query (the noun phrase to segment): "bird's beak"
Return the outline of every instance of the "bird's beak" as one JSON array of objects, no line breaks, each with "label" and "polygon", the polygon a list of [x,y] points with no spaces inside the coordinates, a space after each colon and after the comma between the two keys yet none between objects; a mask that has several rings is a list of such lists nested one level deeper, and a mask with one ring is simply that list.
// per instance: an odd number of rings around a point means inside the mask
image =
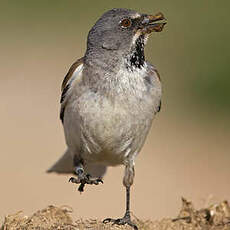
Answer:
[{"label": "bird's beak", "polygon": [[143,20],[141,22],[140,28],[144,34],[148,34],[154,31],[155,32],[161,32],[163,29],[166,23],[167,23],[165,18],[163,14],[162,13],[158,13],[155,15],[143,15]]}]

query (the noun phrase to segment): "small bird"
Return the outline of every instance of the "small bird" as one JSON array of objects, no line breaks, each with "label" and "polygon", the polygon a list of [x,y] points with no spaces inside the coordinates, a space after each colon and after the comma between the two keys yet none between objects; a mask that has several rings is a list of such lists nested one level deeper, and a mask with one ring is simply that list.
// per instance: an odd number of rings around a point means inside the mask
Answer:
[{"label": "small bird", "polygon": [[99,185],[108,166],[125,165],[123,183],[126,189],[126,211],[124,217],[117,219],[107,218],[102,222],[122,225],[127,224],[137,230],[137,226],[130,219],[130,188],[134,180],[134,162],[144,143],[151,126],[154,117],[160,111],[162,91],[160,77],[156,68],[145,60],[144,48],[151,32],[161,32],[166,22],[162,12],[154,15],[141,14],[133,10],[117,8],[108,11],[102,15],[89,32],[87,42],[87,48],[84,56],[74,63],[63,80],[62,88],[60,118],[63,124],[67,148],[65,154],[47,171],[59,173],[74,173],[77,177],[71,177],[70,181],[79,185],[78,191],[83,192],[85,184]]}]

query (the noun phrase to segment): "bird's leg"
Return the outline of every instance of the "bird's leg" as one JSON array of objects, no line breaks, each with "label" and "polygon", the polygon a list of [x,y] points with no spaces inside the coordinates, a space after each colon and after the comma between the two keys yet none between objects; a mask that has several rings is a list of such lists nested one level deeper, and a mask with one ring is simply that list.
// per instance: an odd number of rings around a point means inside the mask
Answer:
[{"label": "bird's leg", "polygon": [[[111,222],[114,224],[120,225],[124,225],[127,224],[133,228],[133,229],[138,230],[137,226],[131,221],[130,212],[130,189],[132,182],[133,184],[134,172],[134,168],[132,167],[131,169],[126,167],[125,173],[124,180],[123,182],[126,188],[126,211],[124,217],[122,218],[117,219],[107,218],[104,221],[103,219],[103,223],[107,223]],[[128,175],[127,173],[128,171]]]},{"label": "bird's leg", "polygon": [[73,177],[70,178],[69,181],[70,182],[77,184],[80,184],[78,188],[79,193],[84,191],[84,189],[85,184],[91,184],[98,185],[99,183],[103,183],[102,179],[100,178],[92,179],[90,175],[85,173],[84,171],[83,164],[79,163],[75,168],[75,172],[77,176],[77,178]]},{"label": "bird's leg", "polygon": [[133,229],[138,230],[137,226],[131,221],[130,212],[130,187],[126,187],[126,210],[125,214],[123,218],[114,219],[110,218],[105,218],[107,219],[103,220],[103,224],[104,222],[105,224],[111,222],[114,224],[120,225],[124,225],[127,224],[133,228]]}]

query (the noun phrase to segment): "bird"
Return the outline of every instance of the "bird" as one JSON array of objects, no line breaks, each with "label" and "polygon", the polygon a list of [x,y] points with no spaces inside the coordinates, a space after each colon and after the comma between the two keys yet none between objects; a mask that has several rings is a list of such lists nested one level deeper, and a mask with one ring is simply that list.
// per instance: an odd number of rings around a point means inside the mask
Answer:
[{"label": "bird", "polygon": [[161,108],[162,89],[160,76],[155,66],[145,60],[144,49],[150,34],[154,32],[161,32],[167,21],[161,12],[154,15],[142,14],[134,10],[119,8],[114,8],[104,13],[96,22],[88,34],[86,51],[83,57],[77,60],[70,68],[63,81],[62,86],[60,117],[63,125],[67,149],[64,154],[47,172],[72,173],[76,175],[68,181],[79,185],[78,191],[83,192],[86,184],[95,185],[103,183],[103,178],[108,166],[124,165],[124,171],[123,184],[126,189],[126,208],[125,215],[119,219],[106,218],[103,223],[111,223],[119,225],[129,225],[135,230],[139,228],[131,221],[130,208],[130,189],[133,183],[135,174],[134,167],[136,158],[144,144],[154,118]]}]

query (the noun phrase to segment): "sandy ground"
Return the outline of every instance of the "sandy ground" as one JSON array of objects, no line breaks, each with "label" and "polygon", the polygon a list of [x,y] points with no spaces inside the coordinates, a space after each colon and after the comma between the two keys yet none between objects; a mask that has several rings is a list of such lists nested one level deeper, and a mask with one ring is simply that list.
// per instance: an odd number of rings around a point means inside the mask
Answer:
[{"label": "sandy ground", "polygon": [[[226,230],[230,229],[230,207],[227,201],[224,201],[218,204],[215,204],[203,209],[197,210],[194,208],[192,203],[183,198],[182,199],[182,206],[180,211],[178,217],[172,219],[168,218],[158,221],[150,221],[152,220],[143,221],[133,216],[133,221],[140,230],[171,230],[175,229],[180,230]],[[47,208],[37,211],[32,215],[30,217],[22,215],[22,212],[18,212],[12,215],[7,215],[1,228],[3,230],[17,230],[21,229],[30,230],[38,229],[41,230],[45,229],[54,230],[58,229],[65,230],[82,230],[86,229],[91,230],[103,230],[109,229],[113,230],[118,229],[132,229],[130,226],[126,225],[103,224],[101,220],[91,219],[87,220],[79,219],[75,221],[71,216],[72,210],[68,207],[62,207],[48,206]]]}]

